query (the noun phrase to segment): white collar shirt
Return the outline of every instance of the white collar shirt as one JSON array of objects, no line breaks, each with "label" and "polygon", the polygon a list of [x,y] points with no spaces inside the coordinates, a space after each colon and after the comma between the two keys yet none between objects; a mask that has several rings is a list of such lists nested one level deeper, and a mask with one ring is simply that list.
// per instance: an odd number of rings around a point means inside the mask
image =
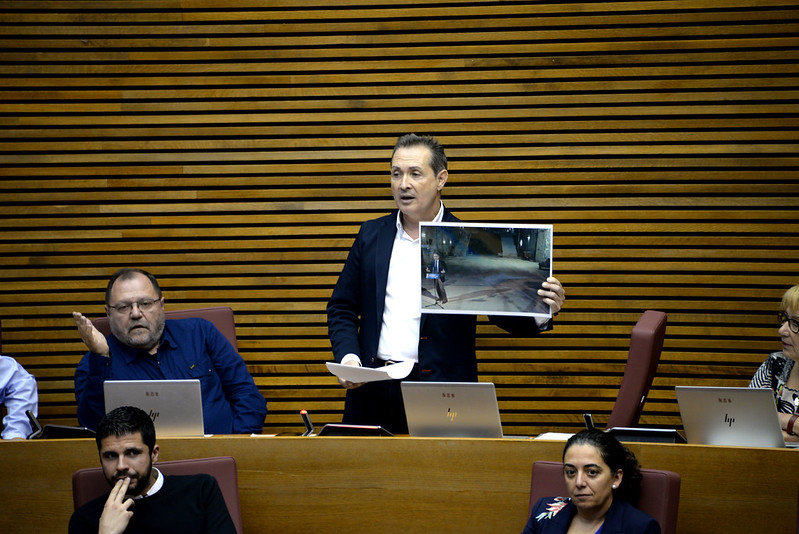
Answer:
[{"label": "white collar shirt", "polygon": [[[418,351],[421,316],[420,306],[421,298],[421,247],[419,239],[412,239],[403,229],[400,212],[398,212],[396,224],[397,228],[393,245],[387,280],[383,317],[378,348],[378,358],[384,360],[418,362]],[[442,222],[444,211],[444,207],[442,202],[439,210],[432,222]]]},{"label": "white collar shirt", "polygon": [[133,497],[134,500],[150,497],[158,492],[163,486],[164,482],[164,478],[161,472],[156,467],[152,467],[153,471],[155,471],[157,476],[156,480],[151,488],[147,492],[146,494],[140,495]]}]

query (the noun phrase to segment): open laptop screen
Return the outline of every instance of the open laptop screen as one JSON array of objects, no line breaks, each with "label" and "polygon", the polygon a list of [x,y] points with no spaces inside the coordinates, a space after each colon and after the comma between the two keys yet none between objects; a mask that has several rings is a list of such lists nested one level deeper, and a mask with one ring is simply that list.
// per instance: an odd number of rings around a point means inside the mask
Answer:
[{"label": "open laptop screen", "polygon": [[120,406],[134,406],[142,409],[152,417],[156,430],[156,435],[160,437],[173,436],[203,436],[204,432],[200,381],[195,379],[185,380],[105,380],[104,385],[105,408],[108,412]]},{"label": "open laptop screen", "polygon": [[777,447],[782,448],[786,446],[782,433],[777,413],[773,392],[766,388],[728,387],[676,386],[675,391],[687,441],[692,444],[725,445],[756,447]]},{"label": "open laptop screen", "polygon": [[419,382],[403,381],[401,386],[409,432],[412,437],[472,437],[499,438],[503,437],[501,424],[494,384],[485,382]]}]

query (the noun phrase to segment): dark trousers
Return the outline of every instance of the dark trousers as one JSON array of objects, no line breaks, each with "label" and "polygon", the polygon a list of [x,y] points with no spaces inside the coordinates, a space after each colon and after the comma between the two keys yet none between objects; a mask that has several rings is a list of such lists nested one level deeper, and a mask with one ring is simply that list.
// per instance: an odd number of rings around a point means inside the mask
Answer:
[{"label": "dark trousers", "polygon": [[444,286],[443,281],[439,278],[434,280],[436,292],[438,296],[438,299],[445,303],[448,300]]},{"label": "dark trousers", "polygon": [[[358,388],[347,390],[344,413],[342,424],[372,425],[380,426],[395,434],[408,434],[408,426],[401,391],[401,380],[387,380],[367,383]],[[405,380],[418,381],[419,377],[418,365],[415,365],[413,371]]]}]

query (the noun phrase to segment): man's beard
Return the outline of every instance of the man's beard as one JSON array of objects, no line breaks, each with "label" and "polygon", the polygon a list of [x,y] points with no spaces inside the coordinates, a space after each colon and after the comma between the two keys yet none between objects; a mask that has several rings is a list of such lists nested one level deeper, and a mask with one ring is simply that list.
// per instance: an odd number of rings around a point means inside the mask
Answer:
[{"label": "man's beard", "polygon": [[[150,461],[145,472],[139,473],[135,478],[131,478],[131,483],[125,495],[131,497],[142,495],[149,483],[152,473],[152,461]],[[113,487],[118,480],[126,478],[128,475],[117,475],[115,478],[108,480],[109,484]]]},{"label": "man's beard", "polygon": [[154,323],[149,323],[151,329],[148,331],[149,335],[143,339],[133,337],[128,330],[121,331],[112,324],[112,332],[117,339],[125,345],[141,350],[148,351],[158,345],[163,334],[165,323],[163,315],[160,320]]}]

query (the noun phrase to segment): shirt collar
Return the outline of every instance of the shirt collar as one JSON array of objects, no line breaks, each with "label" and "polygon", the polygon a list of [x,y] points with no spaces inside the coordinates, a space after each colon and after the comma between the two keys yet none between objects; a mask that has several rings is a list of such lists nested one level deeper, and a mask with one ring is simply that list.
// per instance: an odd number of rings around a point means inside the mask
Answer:
[{"label": "shirt collar", "polygon": [[150,497],[157,493],[163,486],[164,482],[164,478],[161,472],[155,467],[151,467],[156,474],[156,481],[146,494],[133,497],[133,500],[137,500]]},{"label": "shirt collar", "polygon": [[[397,230],[397,234],[398,238],[402,238],[413,241],[404,230],[401,218],[402,212],[398,209],[395,223]],[[431,222],[437,223],[442,221],[444,213],[444,207],[443,202],[440,201],[440,207],[438,212]]]}]

